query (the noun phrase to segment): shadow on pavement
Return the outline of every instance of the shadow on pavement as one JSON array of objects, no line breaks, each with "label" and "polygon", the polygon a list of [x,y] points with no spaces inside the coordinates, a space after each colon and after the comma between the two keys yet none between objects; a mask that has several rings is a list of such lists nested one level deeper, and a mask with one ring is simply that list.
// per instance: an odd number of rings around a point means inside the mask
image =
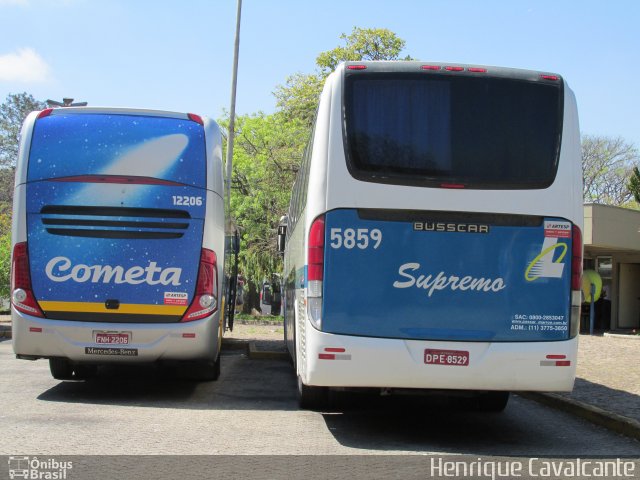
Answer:
[{"label": "shadow on pavement", "polygon": [[572,456],[580,456],[584,458],[637,458],[640,453],[640,443],[629,441],[629,451],[613,452],[606,446],[608,431],[586,424],[592,431],[589,437],[558,435],[557,423],[569,425],[569,430],[584,431],[585,423],[570,416],[547,409],[513,394],[506,409],[503,413],[485,413],[469,411],[452,399],[445,397],[381,397],[377,395],[356,394],[350,393],[338,401],[334,412],[322,414],[328,429],[341,445],[358,449],[371,449],[383,451],[400,451],[408,449],[429,452],[451,452],[476,455],[498,455],[508,457],[533,456],[553,458]]},{"label": "shadow on pavement", "polygon": [[253,361],[240,354],[226,354],[222,356],[221,375],[218,381],[202,382],[182,380],[179,374],[172,370],[151,365],[143,366],[132,365],[100,367],[97,377],[87,381],[63,381],[39,395],[37,399],[43,401],[164,408],[207,410],[296,410],[295,379],[291,371],[291,366],[285,362],[265,360]]}]

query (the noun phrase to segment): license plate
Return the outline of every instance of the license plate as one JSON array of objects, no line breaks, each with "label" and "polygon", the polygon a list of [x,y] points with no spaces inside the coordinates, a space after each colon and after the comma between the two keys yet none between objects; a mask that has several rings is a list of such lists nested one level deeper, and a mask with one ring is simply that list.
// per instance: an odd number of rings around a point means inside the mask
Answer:
[{"label": "license plate", "polygon": [[425,349],[424,356],[424,364],[460,366],[469,366],[469,351],[447,350]]},{"label": "license plate", "polygon": [[95,344],[105,344],[126,345],[130,343],[130,332],[95,332]]}]

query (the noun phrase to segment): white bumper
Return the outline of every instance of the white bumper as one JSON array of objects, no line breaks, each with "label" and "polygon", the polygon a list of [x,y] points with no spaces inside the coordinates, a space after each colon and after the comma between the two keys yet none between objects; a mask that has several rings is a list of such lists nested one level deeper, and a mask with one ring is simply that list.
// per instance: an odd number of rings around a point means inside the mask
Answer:
[{"label": "white bumper", "polygon": [[[491,343],[483,342],[458,342],[382,339],[322,333],[312,328],[307,328],[305,368],[299,370],[306,385],[338,387],[374,387],[436,389],[530,391],[572,391],[575,376],[578,339],[550,342]],[[469,351],[469,362],[468,366],[425,364],[425,349]],[[556,365],[557,359],[563,356],[560,365]],[[331,358],[333,351],[335,359]]]}]

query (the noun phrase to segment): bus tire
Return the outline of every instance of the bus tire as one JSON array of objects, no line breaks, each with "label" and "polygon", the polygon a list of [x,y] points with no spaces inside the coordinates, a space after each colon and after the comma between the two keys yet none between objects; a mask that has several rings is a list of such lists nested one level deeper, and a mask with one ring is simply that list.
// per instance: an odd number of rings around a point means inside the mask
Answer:
[{"label": "bus tire", "polygon": [[85,380],[93,378],[97,375],[97,371],[98,369],[97,365],[77,365],[73,366],[74,374],[73,378],[77,380]]},{"label": "bus tire", "polygon": [[510,392],[502,391],[490,391],[478,395],[475,399],[474,406],[474,410],[481,412],[502,412],[506,407],[510,396]]},{"label": "bus tire", "polygon": [[49,365],[51,374],[54,379],[61,380],[74,380],[73,374],[74,370],[73,367],[68,359],[64,358],[55,357],[49,359]]},{"label": "bus tire", "polygon": [[297,376],[297,382],[298,386],[297,391],[298,400],[300,408],[310,410],[325,410],[328,406],[329,395],[328,394],[328,388],[326,387],[309,386],[304,384],[300,376]]},{"label": "bus tire", "polygon": [[193,365],[193,370],[187,375],[195,380],[202,381],[215,381],[219,378],[221,369],[220,366],[220,354],[215,361],[205,361],[199,362]]}]

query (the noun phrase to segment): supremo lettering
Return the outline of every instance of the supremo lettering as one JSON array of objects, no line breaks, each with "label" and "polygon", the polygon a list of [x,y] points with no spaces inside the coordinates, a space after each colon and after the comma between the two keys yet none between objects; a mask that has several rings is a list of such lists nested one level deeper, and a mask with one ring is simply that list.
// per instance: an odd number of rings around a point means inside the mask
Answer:
[{"label": "supremo lettering", "polygon": [[52,258],[47,264],[45,270],[47,277],[54,282],[63,282],[70,280],[80,283],[88,282],[95,283],[101,283],[130,284],[135,285],[145,283],[152,285],[170,285],[179,286],[182,268],[169,268],[163,269],[157,266],[157,262],[150,262],[147,267],[133,266],[126,270],[123,266],[97,265],[90,265],[79,264],[72,266],[71,259],[61,256]]},{"label": "supremo lettering", "polygon": [[469,276],[460,277],[453,275],[448,275],[441,271],[435,276],[432,274],[416,276],[409,272],[414,272],[420,268],[420,263],[407,263],[400,266],[398,271],[399,275],[405,279],[404,281],[395,281],[392,286],[399,289],[414,287],[426,290],[430,298],[435,291],[444,290],[448,288],[454,291],[458,290],[463,291],[493,292],[496,293],[506,288],[503,278],[492,279],[490,278],[476,278]]}]

